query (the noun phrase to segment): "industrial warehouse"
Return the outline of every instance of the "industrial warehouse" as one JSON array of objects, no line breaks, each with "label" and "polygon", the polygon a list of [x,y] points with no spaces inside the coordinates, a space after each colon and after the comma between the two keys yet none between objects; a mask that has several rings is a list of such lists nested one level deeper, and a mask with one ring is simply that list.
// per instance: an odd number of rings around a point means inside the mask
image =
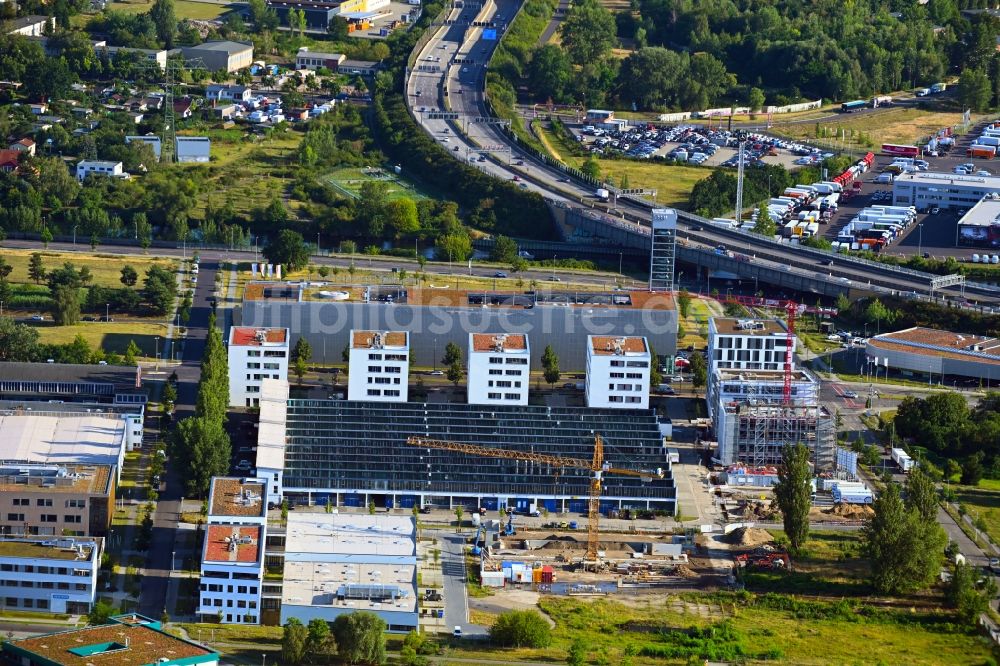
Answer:
[{"label": "industrial warehouse", "polygon": [[874,336],[867,341],[866,352],[869,369],[922,375],[935,383],[946,383],[946,377],[979,379],[987,387],[1000,378],[1000,340],[993,337],[971,335],[921,327],[914,327],[903,330]]}]

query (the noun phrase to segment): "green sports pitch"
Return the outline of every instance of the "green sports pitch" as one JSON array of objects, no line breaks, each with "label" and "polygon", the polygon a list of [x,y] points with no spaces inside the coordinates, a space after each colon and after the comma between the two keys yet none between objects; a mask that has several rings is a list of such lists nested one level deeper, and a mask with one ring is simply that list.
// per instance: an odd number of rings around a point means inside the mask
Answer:
[{"label": "green sports pitch", "polygon": [[346,167],[335,170],[327,175],[327,179],[333,186],[346,195],[356,198],[360,197],[360,190],[364,182],[384,182],[388,187],[388,196],[390,200],[403,198],[420,199],[428,198],[426,194],[421,193],[414,184],[389,170],[381,167]]}]

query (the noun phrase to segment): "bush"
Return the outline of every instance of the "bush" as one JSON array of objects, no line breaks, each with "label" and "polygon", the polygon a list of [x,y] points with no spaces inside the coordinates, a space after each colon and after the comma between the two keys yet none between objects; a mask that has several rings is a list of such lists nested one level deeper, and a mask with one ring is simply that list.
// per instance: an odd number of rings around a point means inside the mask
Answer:
[{"label": "bush", "polygon": [[550,627],[543,617],[536,611],[531,610],[523,611],[509,611],[501,614],[490,629],[490,637],[492,642],[502,647],[526,647],[539,648],[548,646],[552,640]]}]

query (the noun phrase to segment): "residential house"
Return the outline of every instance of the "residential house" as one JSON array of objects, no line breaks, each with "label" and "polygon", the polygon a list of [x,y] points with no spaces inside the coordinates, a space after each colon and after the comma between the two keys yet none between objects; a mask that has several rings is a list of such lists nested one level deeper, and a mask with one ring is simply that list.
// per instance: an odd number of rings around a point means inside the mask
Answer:
[{"label": "residential house", "polygon": [[31,138],[23,138],[9,145],[9,149],[20,152],[24,152],[31,156],[35,156],[36,152],[36,144]]},{"label": "residential house", "polygon": [[239,85],[222,85],[214,84],[206,87],[206,98],[213,101],[233,101],[244,102],[250,100],[252,93],[251,87]]},{"label": "residential house", "polygon": [[9,173],[14,171],[18,168],[21,151],[8,149],[0,150],[0,172],[4,172]]},{"label": "residential house", "polygon": [[53,17],[49,17],[38,15],[31,15],[23,17],[12,19],[9,22],[6,35],[20,35],[28,37],[41,37],[47,28],[54,30],[56,26],[56,19]]},{"label": "residential house", "polygon": [[179,99],[174,99],[174,112],[176,116],[182,119],[190,118],[193,112],[193,106],[194,102],[192,98],[188,96],[186,96]]}]

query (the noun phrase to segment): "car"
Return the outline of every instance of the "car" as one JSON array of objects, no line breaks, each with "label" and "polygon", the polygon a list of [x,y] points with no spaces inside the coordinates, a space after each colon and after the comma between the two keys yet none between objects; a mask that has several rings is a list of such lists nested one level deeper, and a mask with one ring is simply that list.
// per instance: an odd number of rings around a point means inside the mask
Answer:
[{"label": "car", "polygon": [[498,271],[494,273],[493,277],[496,278],[507,278],[508,276],[505,272],[499,271]]},{"label": "car", "polygon": [[450,143],[450,138],[448,137],[444,137],[440,140],[444,143]]},{"label": "car", "polygon": [[553,277],[552,276],[551,281],[556,282],[562,282],[562,279],[559,277]]},{"label": "car", "polygon": [[453,147],[453,151],[458,152],[460,149],[460,147],[456,145],[456,146]]},{"label": "car", "polygon": [[106,366],[109,363],[106,361],[102,360],[98,362],[98,365]]},{"label": "car", "polygon": [[453,630],[453,636],[456,638],[461,638],[462,636],[462,630],[460,626],[456,625]]},{"label": "car", "polygon": [[1000,558],[994,557],[989,559],[989,567],[992,571],[996,572],[1000,572]]},{"label": "car", "polygon": [[247,460],[240,460],[238,464],[236,465],[236,469],[242,471],[249,471],[252,467],[251,463]]},{"label": "car", "polygon": [[445,374],[444,371],[440,370],[435,370],[430,373],[431,376],[442,376]]},{"label": "car", "polygon": [[517,175],[516,175],[512,177],[512,180],[515,182],[519,182],[521,181],[521,177]]},{"label": "car", "polygon": [[468,67],[463,67],[461,71],[464,73],[467,73],[468,71]]},{"label": "car", "polygon": [[192,284],[197,284],[198,279],[196,275],[192,275],[191,280]]},{"label": "car", "polygon": [[847,390],[849,391],[846,391],[842,394],[844,398],[849,399],[857,399],[858,397],[858,393],[852,390]]},{"label": "car", "polygon": [[570,389],[571,389],[575,388],[575,383],[572,382],[568,382],[563,384],[563,388]]},{"label": "car", "polygon": [[978,170],[976,173],[977,176],[981,176],[988,177],[992,175],[989,171],[985,170]]},{"label": "car", "polygon": [[37,315],[32,315],[30,318],[31,321],[43,321],[45,320],[44,315],[36,314]]},{"label": "car", "polygon": [[930,258],[930,254],[928,252],[924,252],[922,255],[923,258],[928,259]]},{"label": "car", "polygon": [[933,206],[930,210],[930,214],[934,214],[935,215],[940,213],[940,208],[937,206]]}]

